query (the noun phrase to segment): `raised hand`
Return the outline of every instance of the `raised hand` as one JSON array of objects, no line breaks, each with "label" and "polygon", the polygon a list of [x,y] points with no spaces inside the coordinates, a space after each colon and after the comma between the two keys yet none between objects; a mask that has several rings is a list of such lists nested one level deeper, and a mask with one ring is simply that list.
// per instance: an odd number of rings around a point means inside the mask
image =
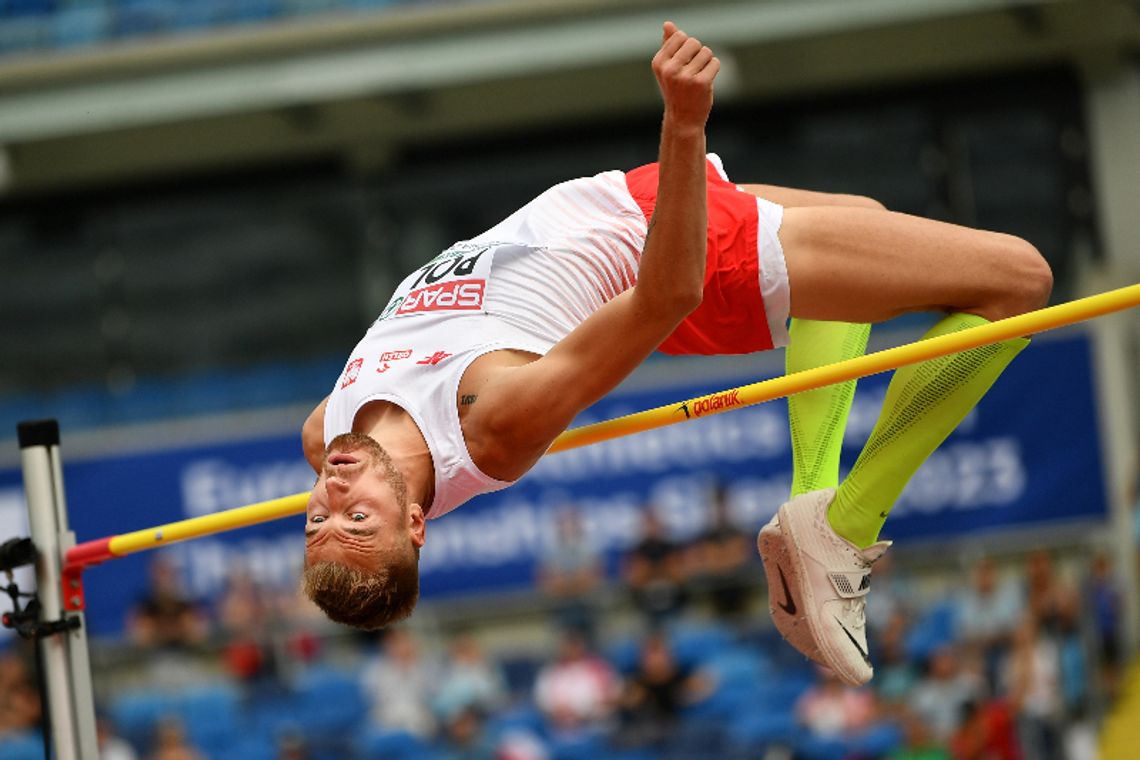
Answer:
[{"label": "raised hand", "polygon": [[661,47],[652,60],[652,67],[664,99],[666,119],[673,119],[677,125],[703,128],[713,104],[713,82],[720,68],[720,62],[708,47],[676,27],[673,22],[666,21],[663,26],[663,38]]}]

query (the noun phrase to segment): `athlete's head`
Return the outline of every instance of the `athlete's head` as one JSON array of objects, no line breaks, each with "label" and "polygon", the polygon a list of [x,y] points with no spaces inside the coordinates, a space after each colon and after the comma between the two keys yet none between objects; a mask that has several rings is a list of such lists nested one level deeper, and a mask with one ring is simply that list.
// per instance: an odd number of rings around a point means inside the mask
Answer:
[{"label": "athlete's head", "polygon": [[303,586],[305,593],[335,621],[367,629],[379,628],[412,614],[418,595],[418,560],[426,529],[421,505],[409,504],[406,483],[386,452],[369,436],[349,432],[336,437],[326,449],[325,460],[307,508],[306,553]]}]

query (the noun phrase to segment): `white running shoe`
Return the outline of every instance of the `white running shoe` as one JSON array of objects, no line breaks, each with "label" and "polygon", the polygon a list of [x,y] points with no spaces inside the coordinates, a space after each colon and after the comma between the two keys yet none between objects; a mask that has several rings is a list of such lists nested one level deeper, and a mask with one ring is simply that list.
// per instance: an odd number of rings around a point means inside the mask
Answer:
[{"label": "white running shoe", "polygon": [[800,652],[834,671],[841,680],[854,687],[869,682],[873,674],[866,641],[865,597],[870,589],[871,566],[892,543],[884,540],[862,550],[838,535],[827,520],[827,510],[835,495],[834,488],[798,495],[782,506],[773,520],[760,531],[758,543],[769,584],[769,604],[777,629]]}]

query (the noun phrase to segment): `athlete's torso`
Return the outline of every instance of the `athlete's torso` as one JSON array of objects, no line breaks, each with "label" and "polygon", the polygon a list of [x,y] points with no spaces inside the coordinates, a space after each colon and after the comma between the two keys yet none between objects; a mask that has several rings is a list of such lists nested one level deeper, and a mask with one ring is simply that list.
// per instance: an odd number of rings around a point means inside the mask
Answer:
[{"label": "athlete's torso", "polygon": [[458,395],[465,372],[481,357],[492,352],[510,350],[542,355],[603,304],[634,284],[646,232],[645,215],[629,195],[623,172],[611,172],[555,186],[484,234],[455,245],[407,277],[396,290],[385,309],[354,350],[331,394],[325,412],[325,441],[351,429],[358,411],[371,401],[385,401],[403,408],[418,426],[431,452],[435,473],[435,496],[426,515],[437,518],[477,494],[510,485],[487,475],[473,462],[461,424]]}]

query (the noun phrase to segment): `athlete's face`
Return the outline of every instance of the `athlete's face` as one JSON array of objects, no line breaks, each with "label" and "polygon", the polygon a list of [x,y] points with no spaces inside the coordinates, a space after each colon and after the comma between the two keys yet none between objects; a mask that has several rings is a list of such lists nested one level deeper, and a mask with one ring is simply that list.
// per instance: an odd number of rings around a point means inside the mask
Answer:
[{"label": "athlete's face", "polygon": [[326,450],[325,459],[307,508],[306,540],[306,565],[321,561],[345,563],[365,569],[374,569],[385,556],[424,545],[424,518],[420,505],[401,505],[377,456],[378,444],[369,437],[351,433],[336,437]]}]

